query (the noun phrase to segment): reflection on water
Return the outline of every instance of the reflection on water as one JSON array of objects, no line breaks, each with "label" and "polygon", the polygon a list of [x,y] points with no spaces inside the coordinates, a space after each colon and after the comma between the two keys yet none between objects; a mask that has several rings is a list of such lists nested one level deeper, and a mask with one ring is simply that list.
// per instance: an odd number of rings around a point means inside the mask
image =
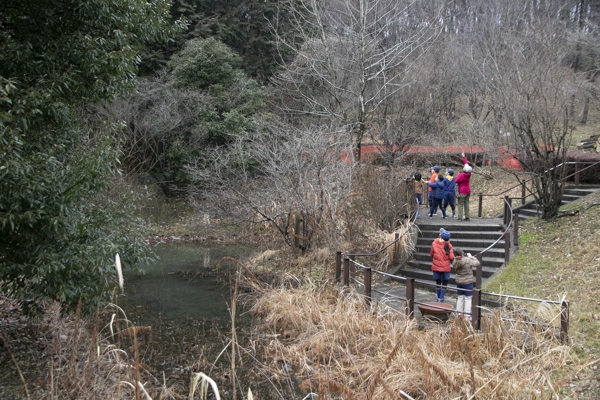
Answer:
[{"label": "reflection on water", "polygon": [[155,249],[160,258],[158,262],[146,268],[144,274],[125,272],[125,293],[118,302],[132,319],[149,321],[159,319],[183,322],[187,318],[210,318],[219,317],[228,318],[229,313],[227,305],[231,300],[227,277],[223,270],[216,271],[215,266],[225,255],[240,260],[240,254],[245,252],[240,246],[228,245],[211,246],[194,242],[193,244],[158,244]]},{"label": "reflection on water", "polygon": [[[225,256],[232,257],[242,262],[249,252],[239,245],[208,245],[204,243],[192,243],[190,244],[160,244],[155,249],[161,260],[145,270],[145,274],[138,274],[130,271],[125,274],[125,294],[119,298],[119,304],[124,310],[129,320],[138,326],[151,326],[151,341],[141,345],[141,362],[151,367],[158,375],[161,370],[168,377],[181,380],[181,384],[186,384],[191,372],[200,372],[207,361],[214,362],[219,358],[219,364],[229,362],[225,357],[218,358],[230,339],[231,321],[228,306],[231,302],[230,283],[230,272],[234,269],[230,261],[217,271],[214,266]],[[243,324],[243,319],[238,316],[236,320],[236,328]]]}]

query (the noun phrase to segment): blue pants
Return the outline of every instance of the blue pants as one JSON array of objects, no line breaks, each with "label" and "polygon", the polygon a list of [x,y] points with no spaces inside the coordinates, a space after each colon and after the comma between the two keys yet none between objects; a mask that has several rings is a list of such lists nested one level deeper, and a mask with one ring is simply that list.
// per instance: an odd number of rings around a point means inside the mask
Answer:
[{"label": "blue pants", "polygon": [[455,213],[455,196],[454,192],[445,192],[444,195],[443,203],[443,207],[445,210],[447,206],[450,205],[452,210],[453,214]]},{"label": "blue pants", "polygon": [[474,284],[472,283],[470,284],[457,284],[457,294],[460,295],[468,296],[468,297],[472,296],[472,291]]},{"label": "blue pants", "polygon": [[420,218],[420,206],[422,203],[422,195],[420,194],[415,194],[415,197],[417,204],[416,218]]},{"label": "blue pants", "polygon": [[447,286],[450,279],[450,272],[439,272],[433,271],[433,277],[437,285],[436,289],[436,293],[438,301],[443,302],[445,297],[446,289],[442,288],[442,286]]},{"label": "blue pants", "polygon": [[442,205],[444,200],[435,198],[433,200],[432,206],[431,204],[429,216],[431,217],[435,214],[437,213],[437,209],[438,207],[441,209],[444,219],[446,216],[446,212]]}]

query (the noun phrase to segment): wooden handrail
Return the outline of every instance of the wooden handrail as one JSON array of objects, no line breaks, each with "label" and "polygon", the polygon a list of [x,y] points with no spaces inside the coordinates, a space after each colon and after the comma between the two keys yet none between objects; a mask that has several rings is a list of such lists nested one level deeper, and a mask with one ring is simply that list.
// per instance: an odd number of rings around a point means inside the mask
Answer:
[{"label": "wooden handrail", "polygon": [[[402,235],[396,234],[397,236],[394,241],[391,242],[382,248],[372,253],[351,253],[347,254],[343,253],[347,257],[368,257],[375,256],[379,254],[393,245],[397,244],[401,238],[409,232],[409,230],[406,230]],[[409,221],[411,225],[415,223],[417,214],[415,213]],[[418,202],[417,205],[418,207]]]},{"label": "wooden handrail", "polygon": [[[344,258],[344,276],[349,277],[350,262],[360,269],[364,271],[364,282],[362,283],[367,304],[372,303],[372,291],[377,291],[372,289],[372,275],[373,273],[392,278],[406,283],[406,298],[405,315],[410,318],[414,318],[414,307],[416,303],[414,294],[416,282],[423,286],[437,287],[438,285],[427,281],[423,281],[412,278],[401,277],[373,269],[348,258]],[[561,343],[566,343],[568,339],[569,315],[569,303],[567,300],[555,301],[489,292],[484,292],[479,288],[473,288],[473,301],[472,322],[474,329],[479,329],[481,321],[481,300],[483,295],[499,297],[502,298],[561,305],[560,336]],[[446,290],[458,291],[458,287],[446,286]],[[350,280],[348,277],[348,285]]]},{"label": "wooden handrail", "polygon": [[[544,174],[555,169],[564,165],[575,165],[577,171],[564,177],[565,180],[575,175],[577,184],[579,180],[578,177],[581,172],[600,164],[600,161],[594,162],[582,162],[576,161],[574,162],[565,162],[560,164],[545,171],[544,170]],[[526,183],[533,180],[535,178],[531,176],[531,178],[521,181],[517,184],[499,193],[495,194],[489,194],[479,193],[478,214],[479,219],[482,217],[483,199],[484,196],[489,197],[499,196],[508,192],[514,189],[520,185],[523,187],[522,195],[523,203],[526,196],[525,193]],[[578,167],[579,164],[591,164],[586,167],[580,170]]]}]

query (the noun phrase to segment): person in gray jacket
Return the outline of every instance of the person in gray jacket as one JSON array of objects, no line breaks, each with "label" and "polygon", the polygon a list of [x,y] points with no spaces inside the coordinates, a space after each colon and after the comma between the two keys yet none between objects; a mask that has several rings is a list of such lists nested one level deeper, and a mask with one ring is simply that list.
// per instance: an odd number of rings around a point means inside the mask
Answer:
[{"label": "person in gray jacket", "polygon": [[455,280],[457,285],[457,292],[458,296],[456,308],[456,312],[458,316],[463,316],[471,321],[472,295],[473,286],[475,282],[475,278],[472,270],[480,265],[479,260],[475,257],[468,253],[465,255],[463,250],[459,248],[454,248],[455,259],[454,260],[452,266],[456,274]]}]

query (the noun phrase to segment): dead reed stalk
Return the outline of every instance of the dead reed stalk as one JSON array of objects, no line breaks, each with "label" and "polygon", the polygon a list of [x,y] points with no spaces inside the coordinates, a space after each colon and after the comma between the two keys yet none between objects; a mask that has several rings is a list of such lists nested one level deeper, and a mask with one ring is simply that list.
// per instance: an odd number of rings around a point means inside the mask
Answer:
[{"label": "dead reed stalk", "polygon": [[[364,298],[352,291],[308,281],[300,287],[267,289],[253,306],[252,313],[262,321],[261,332],[269,339],[264,341],[261,357],[270,361],[265,375],[283,377],[293,370],[296,378],[305,382],[318,382],[320,399],[333,399],[340,395],[344,398],[393,399],[401,392],[405,398],[489,398],[493,399],[537,397],[539,393],[552,394],[554,390],[547,377],[573,360],[570,350],[547,332],[519,323],[508,325],[502,319],[492,315],[485,321],[483,332],[476,332],[461,318],[420,331],[414,320],[405,319],[403,313],[390,311],[383,305],[373,305],[369,310],[365,310]],[[313,385],[303,384],[306,390]]]},{"label": "dead reed stalk", "polygon": [[30,395],[28,389],[25,379],[18,364],[11,351],[5,336],[4,333],[0,332],[0,337],[2,340],[3,344],[10,356],[13,363],[14,364],[22,383],[28,400],[30,399]]},{"label": "dead reed stalk", "polygon": [[238,286],[240,271],[236,276],[236,277],[230,312],[231,312],[231,369],[232,391],[232,396],[233,400],[237,400],[236,385],[236,355],[235,351],[237,344],[237,339],[235,319],[236,315],[237,299]]}]

